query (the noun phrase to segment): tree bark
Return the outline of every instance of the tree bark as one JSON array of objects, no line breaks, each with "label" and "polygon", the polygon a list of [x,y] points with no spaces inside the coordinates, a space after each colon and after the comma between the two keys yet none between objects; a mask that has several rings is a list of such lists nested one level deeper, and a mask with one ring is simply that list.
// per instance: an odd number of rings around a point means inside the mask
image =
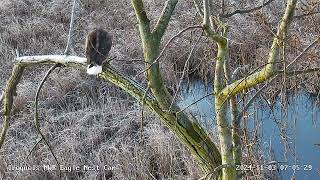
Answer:
[{"label": "tree bark", "polygon": [[143,3],[142,0],[133,0],[131,1],[135,11],[139,26],[140,35],[142,43],[146,67],[149,67],[149,63],[153,65],[146,71],[146,78],[150,89],[157,103],[158,107],[154,111],[167,126],[176,134],[180,141],[182,141],[190,151],[199,164],[204,173],[209,173],[221,164],[221,159],[219,151],[208,135],[191,115],[184,112],[178,112],[181,110],[175,103],[169,111],[169,108],[173,98],[169,93],[164,83],[158,62],[154,63],[158,56],[159,56],[161,40],[166,29],[178,0],[169,0],[167,1],[155,28],[152,32],[150,29],[150,22],[143,7]]}]

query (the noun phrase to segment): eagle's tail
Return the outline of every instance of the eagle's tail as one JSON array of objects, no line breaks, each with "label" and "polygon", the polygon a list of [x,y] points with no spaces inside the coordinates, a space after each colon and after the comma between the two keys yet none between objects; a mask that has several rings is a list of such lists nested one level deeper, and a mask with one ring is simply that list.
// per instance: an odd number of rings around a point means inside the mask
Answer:
[{"label": "eagle's tail", "polygon": [[92,75],[96,75],[102,72],[102,66],[90,64],[89,66],[88,64],[87,70],[87,74]]}]

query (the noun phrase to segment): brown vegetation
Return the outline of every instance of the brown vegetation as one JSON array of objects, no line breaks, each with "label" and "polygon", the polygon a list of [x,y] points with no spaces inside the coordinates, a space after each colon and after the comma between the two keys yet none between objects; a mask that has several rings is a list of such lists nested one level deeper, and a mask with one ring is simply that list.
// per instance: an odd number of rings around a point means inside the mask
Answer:
[{"label": "brown vegetation", "polygon": [[[53,73],[45,85],[40,98],[41,126],[52,146],[62,165],[97,165],[114,167],[113,171],[92,171],[63,173],[69,179],[102,179],[112,177],[116,179],[149,179],[153,178],[192,179],[200,177],[200,173],[190,155],[169,131],[161,125],[153,115],[147,113],[143,129],[144,144],[139,137],[141,115],[140,106],[120,90],[94,77],[89,77],[83,72],[67,69],[61,69],[57,72]],[[49,1],[41,0],[2,0],[0,8],[0,89],[4,87],[12,69],[12,60],[15,56],[14,49],[18,48],[21,55],[52,54],[63,54],[67,39],[72,1],[60,0]],[[134,13],[129,1],[111,1],[82,0],[77,10],[77,18],[75,24],[74,43],[70,54],[84,56],[84,40],[87,33],[98,26],[107,30],[113,35],[113,47],[109,55],[116,58],[110,63],[116,68],[133,76],[143,70],[142,51]],[[0,151],[0,179],[7,179],[36,179],[57,179],[56,171],[8,171],[7,167],[11,165],[20,166],[31,165],[55,164],[53,158],[45,145],[40,144],[26,161],[25,158],[37,140],[37,134],[32,121],[33,103],[36,87],[44,73],[41,68],[28,71],[19,85],[10,129],[4,146]],[[249,65],[252,71],[266,62],[266,50],[271,44],[272,31],[277,27],[283,3],[272,3],[263,11],[257,11],[248,15],[236,15],[226,21],[231,24],[230,31],[230,58],[232,70],[240,66]],[[287,46],[285,62],[290,62],[313,40],[320,35],[319,27],[320,15],[312,14],[320,4],[315,0],[304,4],[300,2],[296,20],[290,30],[290,35]],[[166,70],[165,77],[167,85],[174,91],[181,75],[184,65],[192,46],[200,34],[201,30],[192,30],[174,41],[166,51],[161,61],[162,70]],[[187,74],[212,82],[214,65],[211,60],[217,55],[212,50],[213,44],[203,37],[191,58]],[[180,1],[165,36],[164,42],[168,41],[172,36],[187,26],[201,22],[191,2]],[[319,95],[319,72],[312,75],[301,75],[294,79],[286,80],[288,89],[295,87],[296,81],[304,81],[302,88]],[[297,67],[301,69],[320,66],[320,45],[311,50],[300,61]],[[147,0],[146,7],[152,20],[159,15],[164,2]],[[226,9],[231,11],[239,5],[230,3]],[[279,92],[279,89],[270,89],[265,92]],[[283,83],[282,78],[276,83]],[[280,63],[279,68],[284,66]]]}]

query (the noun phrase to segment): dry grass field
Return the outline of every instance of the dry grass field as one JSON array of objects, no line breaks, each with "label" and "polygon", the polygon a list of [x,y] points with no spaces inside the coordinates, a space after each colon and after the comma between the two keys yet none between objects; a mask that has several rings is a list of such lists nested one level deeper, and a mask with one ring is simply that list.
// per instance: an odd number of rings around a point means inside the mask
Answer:
[{"label": "dry grass field", "polygon": [[[201,174],[190,154],[169,130],[152,114],[146,111],[141,131],[141,106],[119,89],[93,76],[88,76],[84,70],[59,68],[50,76],[43,89],[39,100],[41,128],[52,146],[61,166],[66,168],[62,173],[62,179],[77,179],[199,179]],[[12,71],[15,48],[19,49],[21,55],[63,54],[67,41],[72,4],[72,0],[1,0],[0,5],[0,86],[2,90]],[[38,84],[49,66],[39,66],[27,69],[19,85],[15,99],[10,126],[4,145],[0,152],[0,179],[33,180],[58,179],[58,173],[53,167],[56,163],[48,148],[41,142],[27,159],[27,155],[39,138],[33,123],[33,101]],[[81,0],[77,8],[71,55],[84,56],[84,43],[86,34],[97,27],[105,28],[113,37],[113,46],[109,56],[114,59],[110,64],[120,71],[133,76],[143,69],[143,55],[135,16],[129,0]],[[278,11],[284,4],[273,4],[266,8],[267,13],[254,13],[244,16],[235,16],[229,20],[231,44],[230,48],[233,69],[239,66],[248,65],[254,69],[265,62],[266,49],[270,46],[271,39],[270,28],[261,22],[265,22],[275,29],[279,18]],[[202,31],[193,31],[185,34],[174,42],[168,49],[161,64],[168,87],[175,91],[184,64],[192,45]],[[292,25],[288,45],[287,62],[293,58],[320,33],[319,29],[320,15],[311,19],[303,18]],[[203,36],[194,54],[188,68],[190,76],[200,78],[207,82],[212,81],[212,60],[215,56],[214,45]],[[162,44],[185,27],[201,23],[192,2],[180,1],[178,5]],[[315,94],[319,92],[319,72],[311,76],[302,75],[292,80],[288,80],[288,88],[294,87],[296,81],[309,82],[300,87]],[[164,1],[146,0],[146,7],[153,26],[161,11]],[[297,67],[320,67],[318,45],[314,51],[308,53]],[[78,165],[82,170],[67,170]],[[272,94],[278,90],[270,88],[268,92]],[[136,79],[145,84],[141,75]],[[83,170],[84,166],[92,169]],[[25,169],[30,166],[36,169]]]}]

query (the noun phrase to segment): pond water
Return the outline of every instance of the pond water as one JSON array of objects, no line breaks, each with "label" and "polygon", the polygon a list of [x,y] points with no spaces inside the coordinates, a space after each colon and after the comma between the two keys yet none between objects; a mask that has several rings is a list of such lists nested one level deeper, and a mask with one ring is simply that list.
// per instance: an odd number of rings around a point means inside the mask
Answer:
[{"label": "pond water", "polygon": [[[273,161],[281,162],[276,166],[279,170],[272,171],[276,175],[276,179],[291,179],[294,175],[295,179],[320,180],[320,106],[316,104],[314,99],[307,93],[299,93],[288,98],[288,103],[283,106],[278,98],[272,107],[268,106],[265,100],[257,99],[248,110],[249,118],[245,119],[245,124],[249,132],[253,133],[255,128],[258,130],[256,142],[251,143],[259,144],[259,148],[263,155],[264,160],[261,164]],[[215,118],[213,106],[214,96],[208,96],[195,104],[187,108],[188,111],[195,115],[203,126],[209,131],[213,130],[215,126]],[[184,83],[184,89],[180,92],[179,106],[183,108],[191,104],[195,101],[212,92],[212,85],[206,86],[200,81],[191,81],[188,85]],[[271,166],[265,165],[263,170],[268,171]]]}]

